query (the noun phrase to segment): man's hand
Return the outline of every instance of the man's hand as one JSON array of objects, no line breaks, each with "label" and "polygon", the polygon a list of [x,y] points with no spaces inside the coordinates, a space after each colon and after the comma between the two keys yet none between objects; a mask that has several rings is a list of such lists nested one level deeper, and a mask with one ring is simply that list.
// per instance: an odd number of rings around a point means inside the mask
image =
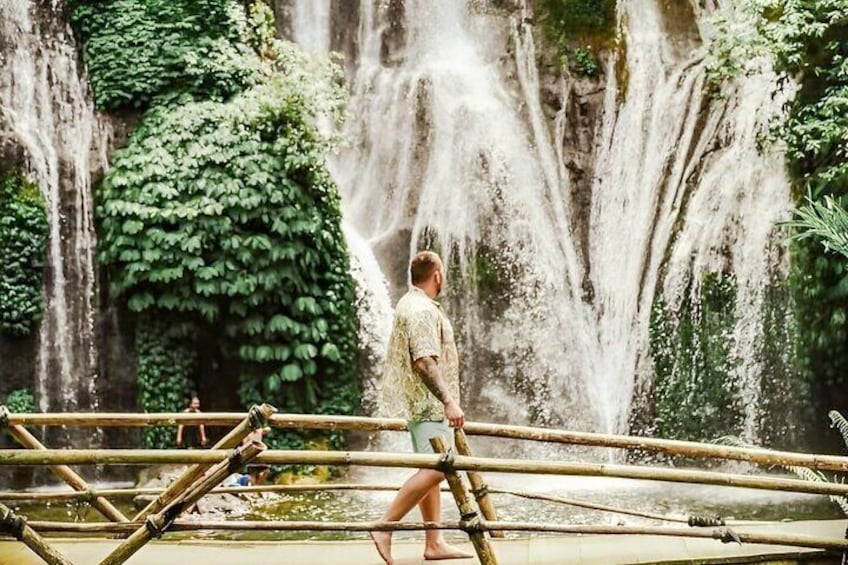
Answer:
[{"label": "man's hand", "polygon": [[451,427],[460,428],[464,426],[464,414],[460,406],[455,401],[450,401],[444,405],[444,411],[446,419],[449,421]]}]

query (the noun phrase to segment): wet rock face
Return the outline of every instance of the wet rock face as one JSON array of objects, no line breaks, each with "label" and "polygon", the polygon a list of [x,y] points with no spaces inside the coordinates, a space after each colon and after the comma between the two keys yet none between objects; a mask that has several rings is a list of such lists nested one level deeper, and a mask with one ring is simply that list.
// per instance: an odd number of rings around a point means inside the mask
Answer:
[{"label": "wet rock face", "polygon": [[360,24],[360,0],[332,0],[330,6],[330,44],[331,50],[343,54],[346,75],[349,81],[353,77],[359,55],[359,45],[358,36]]}]

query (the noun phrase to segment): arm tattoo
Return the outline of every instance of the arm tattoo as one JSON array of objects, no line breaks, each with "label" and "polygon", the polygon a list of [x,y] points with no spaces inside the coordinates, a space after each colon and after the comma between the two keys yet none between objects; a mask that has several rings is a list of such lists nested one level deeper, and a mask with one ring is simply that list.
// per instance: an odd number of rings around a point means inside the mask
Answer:
[{"label": "arm tattoo", "polygon": [[436,360],[432,357],[424,357],[415,361],[414,366],[422,380],[433,395],[445,405],[453,401],[446,385],[443,380]]}]

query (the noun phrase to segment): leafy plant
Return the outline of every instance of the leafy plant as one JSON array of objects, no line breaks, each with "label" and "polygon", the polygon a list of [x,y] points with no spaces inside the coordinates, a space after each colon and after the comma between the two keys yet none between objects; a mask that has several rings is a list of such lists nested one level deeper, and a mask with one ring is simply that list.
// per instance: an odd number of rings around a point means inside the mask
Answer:
[{"label": "leafy plant", "polygon": [[29,182],[19,173],[0,176],[0,266],[0,332],[15,337],[28,336],[42,316],[42,291],[48,230],[48,222],[43,200],[38,187]]},{"label": "leafy plant", "polygon": [[95,101],[99,108],[113,110],[124,106],[145,107],[161,96],[187,93],[204,98],[223,99],[255,82],[256,70],[243,55],[250,48],[241,41],[245,28],[242,7],[234,0],[75,0],[70,3],[72,23],[80,38]]},{"label": "leafy plant", "polygon": [[781,131],[787,145],[787,160],[796,195],[808,195],[808,204],[799,210],[793,225],[801,231],[792,246],[792,269],[791,280],[798,324],[798,364],[808,378],[821,386],[820,396],[840,394],[844,387],[848,358],[844,345],[846,338],[845,322],[848,317],[848,276],[844,258],[829,253],[818,241],[839,252],[841,245],[842,215],[840,210],[848,193],[848,52],[848,7],[840,0],[758,0],[759,19],[758,30],[775,59],[777,70],[799,85]]},{"label": "leafy plant", "polygon": [[601,71],[598,61],[588,49],[582,47],[574,48],[572,57],[579,73],[585,76],[592,77],[597,76]]},{"label": "leafy plant", "polygon": [[15,389],[8,393],[3,403],[9,411],[11,413],[31,413],[36,412],[36,404],[35,399],[31,391],[27,389],[22,388],[20,389]]},{"label": "leafy plant", "polygon": [[[8,410],[11,414],[32,413],[37,411],[35,399],[31,391],[24,388],[11,390],[2,403]],[[4,429],[2,432],[12,438],[8,429]]]},{"label": "leafy plant", "polygon": [[242,370],[241,398],[245,404],[268,400],[287,410],[351,412],[357,405],[355,358],[357,344],[353,286],[340,225],[339,197],[323,161],[324,143],[309,121],[314,109],[293,78],[278,76],[225,102],[210,101],[152,108],[126,148],[116,153],[113,166],[102,185],[98,210],[102,228],[101,260],[113,268],[112,294],[125,296],[131,311],[177,318],[215,329],[225,356],[238,359]]}]

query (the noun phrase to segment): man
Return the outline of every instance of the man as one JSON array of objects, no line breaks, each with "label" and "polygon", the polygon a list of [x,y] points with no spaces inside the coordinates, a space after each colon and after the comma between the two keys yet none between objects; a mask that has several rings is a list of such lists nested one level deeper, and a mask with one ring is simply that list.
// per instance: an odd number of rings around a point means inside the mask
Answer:
[{"label": "man", "polygon": [[[397,304],[389,345],[382,388],[383,400],[388,410],[407,420],[415,453],[434,453],[428,439],[441,435],[449,446],[453,444],[453,435],[448,427],[463,427],[464,414],[459,404],[458,358],[452,327],[435,298],[443,291],[445,276],[444,267],[438,255],[428,250],[415,255],[410,264],[410,289]],[[399,521],[417,504],[425,521],[440,521],[440,484],[444,477],[443,473],[430,469],[421,469],[404,483],[383,517],[382,521]],[[427,530],[424,557],[429,560],[466,558],[472,556],[446,544],[440,530]],[[391,548],[392,532],[370,532],[371,537],[380,555],[387,565],[392,565]]]},{"label": "man", "polygon": [[[197,426],[185,426],[181,424],[177,427],[176,443],[177,447],[184,447],[188,449],[195,449],[207,446],[207,439],[205,431],[205,426],[201,424]],[[200,404],[199,397],[195,395],[191,398],[189,406],[183,411],[187,413],[200,413]]]}]

